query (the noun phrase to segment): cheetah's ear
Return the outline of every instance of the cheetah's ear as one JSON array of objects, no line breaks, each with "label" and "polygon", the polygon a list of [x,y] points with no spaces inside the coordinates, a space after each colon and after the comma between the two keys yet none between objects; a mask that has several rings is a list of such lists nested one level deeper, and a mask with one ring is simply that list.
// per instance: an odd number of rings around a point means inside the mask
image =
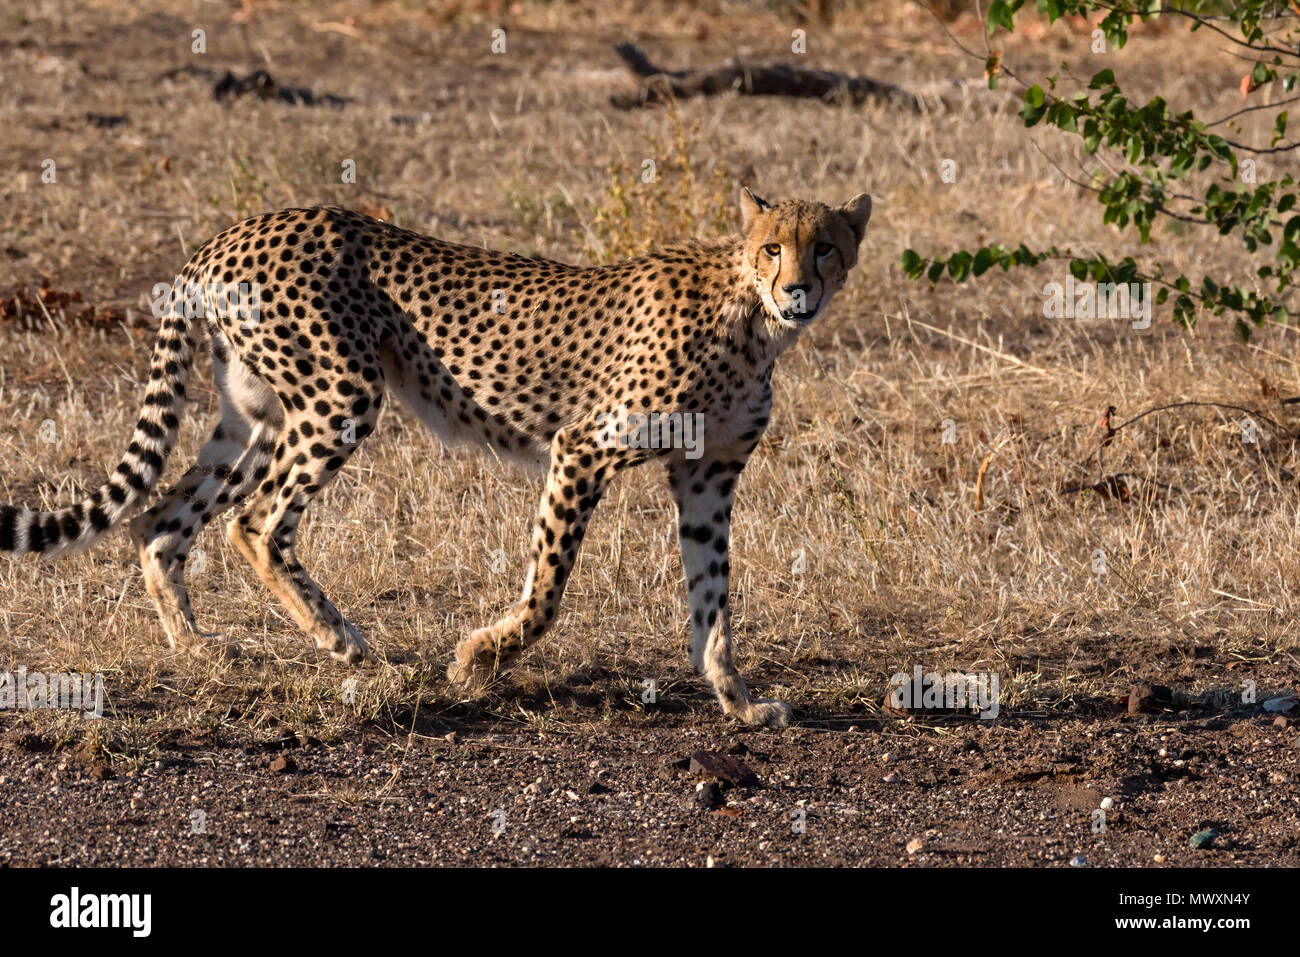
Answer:
[{"label": "cheetah's ear", "polygon": [[742,232],[747,234],[755,218],[760,211],[771,208],[771,204],[756,195],[747,187],[742,187],[740,196],[742,216]]},{"label": "cheetah's ear", "polygon": [[858,242],[861,244],[872,209],[872,201],[869,194],[864,193],[857,196],[840,207],[838,211],[846,220],[855,233]]}]

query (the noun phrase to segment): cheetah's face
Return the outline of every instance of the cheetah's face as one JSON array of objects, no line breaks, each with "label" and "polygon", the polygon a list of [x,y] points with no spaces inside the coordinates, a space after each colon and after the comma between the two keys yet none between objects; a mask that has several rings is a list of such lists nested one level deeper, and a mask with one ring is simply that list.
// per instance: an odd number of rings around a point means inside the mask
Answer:
[{"label": "cheetah's face", "polygon": [[863,193],[838,208],[813,202],[787,201],[773,206],[743,188],[741,198],[745,262],[764,307],[774,321],[785,328],[799,329],[813,322],[844,283],[857,258],[857,254],[872,208],[870,195]]}]

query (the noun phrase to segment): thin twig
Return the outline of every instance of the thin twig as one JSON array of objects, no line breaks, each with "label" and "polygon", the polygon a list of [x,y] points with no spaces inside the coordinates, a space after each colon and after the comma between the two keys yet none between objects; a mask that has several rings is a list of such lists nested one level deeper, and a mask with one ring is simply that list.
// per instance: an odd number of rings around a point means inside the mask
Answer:
[{"label": "thin twig", "polygon": [[[1107,432],[1095,451],[1089,455],[1088,460],[1096,457],[1099,464],[1099,470],[1103,470],[1102,461],[1102,451],[1118,432],[1130,425],[1152,414],[1169,410],[1188,407],[1210,407],[1237,411],[1259,419],[1271,426],[1280,433],[1285,434],[1294,440],[1300,440],[1300,435],[1266,415],[1253,409],[1229,403],[1190,400],[1152,407],[1116,426],[1107,425]],[[1105,482],[1105,476],[1101,473],[1100,480]]]}]

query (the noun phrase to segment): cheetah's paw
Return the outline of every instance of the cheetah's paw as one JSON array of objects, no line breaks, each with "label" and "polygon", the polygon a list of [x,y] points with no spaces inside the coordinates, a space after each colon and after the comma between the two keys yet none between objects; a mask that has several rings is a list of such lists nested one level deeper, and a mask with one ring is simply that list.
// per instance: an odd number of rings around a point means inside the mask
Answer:
[{"label": "cheetah's paw", "polygon": [[748,725],[780,729],[787,727],[792,719],[792,710],[786,702],[775,699],[752,699],[745,708],[735,711],[737,717]]}]

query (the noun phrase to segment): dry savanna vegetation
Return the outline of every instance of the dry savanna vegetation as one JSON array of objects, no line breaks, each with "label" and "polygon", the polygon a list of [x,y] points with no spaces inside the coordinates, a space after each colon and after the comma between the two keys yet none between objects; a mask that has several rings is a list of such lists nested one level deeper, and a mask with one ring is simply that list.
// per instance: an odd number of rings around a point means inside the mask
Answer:
[{"label": "dry savanna vegetation", "polygon": [[[761,851],[712,830],[680,859],[702,864],[701,847],[727,846],[731,859],[983,862],[1180,859],[1191,831],[1218,826],[1228,861],[1298,861],[1295,730],[1240,698],[1252,686],[1259,701],[1296,685],[1300,518],[1297,332],[1273,326],[1240,343],[1225,319],[1182,330],[1157,308],[1149,330],[1122,320],[1047,318],[1042,286],[1067,279],[1064,265],[988,274],[963,286],[908,281],[898,263],[905,247],[935,254],[991,242],[1098,249],[1187,272],[1210,262],[1240,280],[1251,264],[1236,242],[1176,222],[1160,226],[1149,247],[1101,222],[1096,200],[1077,184],[1084,159],[1077,140],[1020,123],[1018,88],[984,89],[979,23],[957,3],[937,18],[913,3],[842,3],[830,21],[795,2],[373,2],[29,0],[0,10],[0,501],[48,508],[71,502],[115,466],[138,412],[153,329],[147,300],[211,234],[252,212],[332,202],[451,240],[578,262],[607,262],[676,238],[735,230],[740,184],[768,198],[876,199],[859,266],[833,306],[777,365],[772,426],[741,481],[732,535],[737,666],[756,688],[791,701],[798,725],[783,738],[728,725],[688,667],[687,612],[671,499],[656,467],[624,476],[597,510],[555,630],[482,697],[461,701],[442,677],[453,644],[517,597],[538,479],[473,451],[448,451],[396,406],[305,516],[302,561],[367,638],[374,654],[353,671],[314,650],[214,525],[191,557],[189,583],[199,625],[242,645],[243,659],[196,658],[168,650],[125,533],[65,561],[0,559],[0,667],[104,673],[108,701],[102,722],[54,712],[0,714],[17,766],[104,767],[129,798],[186,754],[297,741],[306,754],[377,747],[385,774],[310,788],[372,812],[434,750],[455,776],[513,791],[550,772],[463,742],[557,742],[599,762],[614,738],[637,740],[645,763],[733,736],[797,764],[791,741],[838,767],[839,781],[767,800],[815,807],[830,794],[874,818],[834,817],[846,843],[805,859],[798,844]],[[1004,41],[1006,61],[1038,76],[1068,59],[1082,77],[1109,65],[1131,90],[1214,118],[1241,106],[1241,63],[1214,41],[1156,21],[1119,52],[1092,53],[1086,23],[1020,31]],[[709,66],[733,56],[866,74],[920,94],[928,109],[723,95],[622,110],[609,99],[634,83],[612,48],[628,39],[666,67]],[[999,719],[891,714],[884,706],[889,675],[916,666],[1000,675]],[[927,755],[978,768],[946,813],[888,792],[889,762],[924,776]],[[171,480],[187,468],[217,414],[206,358],[199,360]],[[255,70],[343,105],[212,94],[220,75]],[[1107,843],[1088,829],[1092,797],[1114,791],[1121,804]],[[1157,715],[1125,715],[1130,688],[1143,683],[1172,689]],[[1004,813],[1044,837],[1019,845],[993,816]],[[1291,153],[1261,157],[1261,177],[1296,171]],[[1062,788],[1041,817],[1030,792],[1041,778]],[[1107,429],[1154,407],[1188,402],[1123,427],[1097,455]],[[46,858],[0,840],[0,854],[27,862]],[[659,702],[642,702],[643,679],[656,679]],[[806,30],[807,53],[791,53],[793,29]],[[972,819],[986,788],[1005,794]],[[883,828],[856,843],[850,825]],[[590,859],[624,862],[612,845]],[[688,781],[664,799],[691,801]]]}]

